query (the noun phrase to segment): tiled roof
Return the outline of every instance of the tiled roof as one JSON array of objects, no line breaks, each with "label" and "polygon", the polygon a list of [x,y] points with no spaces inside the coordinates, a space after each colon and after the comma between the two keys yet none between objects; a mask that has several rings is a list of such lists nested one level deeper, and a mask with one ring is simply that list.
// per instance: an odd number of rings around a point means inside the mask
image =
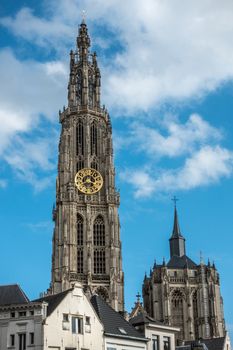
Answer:
[{"label": "tiled roof", "polygon": [[20,304],[29,303],[29,299],[28,298],[22,290],[19,285],[15,284],[11,285],[4,285],[0,286],[0,306],[14,304]]},{"label": "tiled roof", "polygon": [[65,297],[72,289],[69,289],[67,290],[57,294],[46,296],[32,301],[36,302],[40,302],[44,301],[48,303],[47,312],[47,316],[49,316],[56,308]]},{"label": "tiled roof", "polygon": [[167,264],[167,267],[170,268],[178,268],[182,269],[186,267],[187,265],[187,267],[192,269],[197,267],[196,263],[193,262],[188,256],[184,255],[182,257],[176,256],[178,255],[173,255]]},{"label": "tiled roof", "polygon": [[101,297],[97,295],[93,295],[91,298],[91,302],[98,316],[104,327],[105,334],[125,338],[135,338],[139,340],[145,341],[145,338],[128,322],[124,319],[122,315],[121,315],[109,306]]},{"label": "tiled roof", "polygon": [[[205,344],[208,349],[209,350],[223,350],[224,348],[225,341],[225,337],[217,337],[219,338],[206,339],[202,339],[200,342]],[[193,342],[189,341],[185,342],[186,345],[191,345],[192,343]]]},{"label": "tiled roof", "polygon": [[136,316],[132,318],[131,318],[129,322],[133,325],[136,326],[136,325],[152,323],[159,325],[164,325],[163,323],[155,320],[144,312],[142,313],[140,313]]}]

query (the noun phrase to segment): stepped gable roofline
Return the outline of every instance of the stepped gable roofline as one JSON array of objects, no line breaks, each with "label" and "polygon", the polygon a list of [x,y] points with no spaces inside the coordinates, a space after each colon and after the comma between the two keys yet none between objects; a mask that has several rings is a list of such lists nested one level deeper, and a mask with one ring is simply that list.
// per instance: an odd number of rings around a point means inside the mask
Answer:
[{"label": "stepped gable roofline", "polygon": [[197,268],[198,265],[189,258],[188,256],[184,255],[182,257],[175,255],[173,255],[167,264],[167,267],[170,268],[182,269],[186,268],[193,269]]},{"label": "stepped gable roofline", "polygon": [[101,297],[97,295],[93,295],[90,300],[92,305],[94,308],[98,316],[104,327],[104,333],[109,336],[116,337],[133,339],[141,341],[149,341],[145,337],[138,332],[129,322],[125,320],[123,316],[108,305]]},{"label": "stepped gable roofline", "polygon": [[12,284],[10,285],[0,285],[0,306],[3,306],[13,304],[21,304],[30,303],[30,301],[29,299],[21,288],[18,284]]},{"label": "stepped gable roofline", "polygon": [[69,292],[73,290],[73,288],[71,288],[67,290],[57,294],[49,295],[32,301],[35,302],[44,302],[48,303],[47,312],[47,316],[49,316],[56,308],[59,305]]}]

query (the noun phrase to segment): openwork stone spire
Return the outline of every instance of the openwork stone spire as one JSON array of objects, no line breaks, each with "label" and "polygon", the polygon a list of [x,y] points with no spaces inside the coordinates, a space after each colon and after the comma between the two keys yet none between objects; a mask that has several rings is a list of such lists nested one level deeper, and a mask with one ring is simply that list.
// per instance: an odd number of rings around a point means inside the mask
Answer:
[{"label": "openwork stone spire", "polygon": [[[70,74],[68,88],[68,107],[59,113],[60,121],[62,127],[59,145],[58,172],[56,191],[56,205],[53,210],[53,216],[55,223],[53,239],[52,274],[51,289],[52,293],[58,293],[71,287],[76,281],[81,282],[85,290],[89,293],[96,293],[102,296],[116,311],[124,311],[124,277],[122,265],[119,216],[118,218],[119,195],[115,186],[115,172],[113,158],[112,131],[110,118],[106,109],[100,107],[100,71],[98,66],[96,53],[90,54],[90,39],[85,21],[83,20],[79,27],[76,50],[70,52]],[[81,187],[77,185],[77,177],[81,183]]]},{"label": "openwork stone spire", "polygon": [[70,51],[70,77],[68,87],[68,99],[69,107],[74,107],[78,106],[81,108],[88,108],[94,110],[100,109],[100,95],[101,77],[99,67],[98,69],[97,57],[96,53],[91,54],[89,50],[91,43],[89,35],[87,26],[83,18],[83,20],[79,28],[79,33],[77,39],[77,51]]}]

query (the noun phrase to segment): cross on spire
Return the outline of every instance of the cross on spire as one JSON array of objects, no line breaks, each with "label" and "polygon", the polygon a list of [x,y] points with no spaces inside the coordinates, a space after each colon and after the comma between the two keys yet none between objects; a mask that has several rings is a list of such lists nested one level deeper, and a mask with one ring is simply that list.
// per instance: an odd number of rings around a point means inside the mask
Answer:
[{"label": "cross on spire", "polygon": [[171,199],[174,203],[175,208],[176,207],[176,203],[179,199],[175,196]]}]

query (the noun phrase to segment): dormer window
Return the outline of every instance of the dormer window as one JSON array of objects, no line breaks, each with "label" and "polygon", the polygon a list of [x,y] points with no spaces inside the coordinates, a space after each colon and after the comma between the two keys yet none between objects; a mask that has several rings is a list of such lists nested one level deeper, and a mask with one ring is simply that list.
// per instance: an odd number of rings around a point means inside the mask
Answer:
[{"label": "dormer window", "polygon": [[126,335],[127,333],[125,329],[121,327],[118,327],[118,329],[121,333]]}]

